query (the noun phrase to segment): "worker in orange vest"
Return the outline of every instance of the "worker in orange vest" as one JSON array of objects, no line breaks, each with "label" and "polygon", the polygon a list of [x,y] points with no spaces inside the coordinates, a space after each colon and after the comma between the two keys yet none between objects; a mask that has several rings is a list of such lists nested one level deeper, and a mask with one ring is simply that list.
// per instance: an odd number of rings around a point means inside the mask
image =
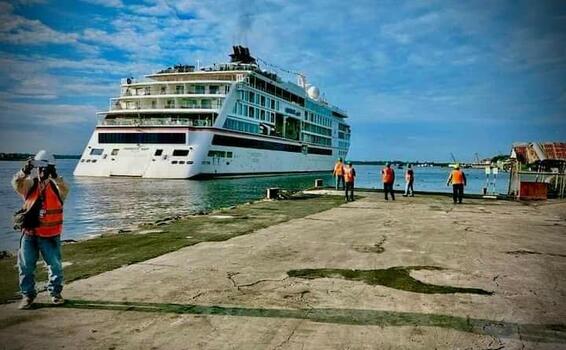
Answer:
[{"label": "worker in orange vest", "polygon": [[68,192],[68,187],[56,171],[54,157],[43,149],[17,173],[12,180],[12,185],[16,192],[21,195],[24,201],[23,208],[14,216],[15,228],[22,231],[22,236],[18,253],[19,282],[22,299],[19,309],[30,309],[36,294],[34,275],[38,258],[40,253],[48,267],[49,275],[48,290],[51,296],[52,303],[58,305],[64,303],[61,293],[63,286],[63,271],[61,257],[61,243],[60,236],[62,232],[63,218],[63,202]]},{"label": "worker in orange vest", "polygon": [[392,194],[391,195],[392,200],[395,200],[394,192],[393,190],[393,186],[395,178],[395,174],[393,169],[391,168],[390,163],[386,163],[386,167],[381,171],[382,177],[383,186],[384,190],[385,200],[388,200],[388,193]]},{"label": "worker in orange vest", "polygon": [[335,164],[334,171],[333,169],[333,174],[336,178],[335,185],[336,183],[336,190],[339,190],[340,182],[342,182],[342,189],[345,189],[344,176],[344,166],[342,162],[342,158],[338,158],[338,160]]},{"label": "worker in orange vest", "polygon": [[405,173],[405,182],[406,180],[405,193],[403,194],[404,198],[408,196],[410,191],[410,196],[413,197],[414,195],[413,185],[414,181],[414,172],[412,168],[411,164],[409,164]]},{"label": "worker in orange vest", "polygon": [[354,201],[354,182],[356,175],[355,169],[353,168],[352,163],[353,162],[348,162],[346,167],[344,167],[344,171],[345,193],[345,200],[348,201]]},{"label": "worker in orange vest", "polygon": [[466,186],[466,178],[464,172],[460,168],[459,164],[456,164],[453,171],[451,172],[447,181],[447,187],[451,183],[453,187],[453,200],[454,204],[458,203],[461,204],[463,199],[464,191],[464,186]]}]

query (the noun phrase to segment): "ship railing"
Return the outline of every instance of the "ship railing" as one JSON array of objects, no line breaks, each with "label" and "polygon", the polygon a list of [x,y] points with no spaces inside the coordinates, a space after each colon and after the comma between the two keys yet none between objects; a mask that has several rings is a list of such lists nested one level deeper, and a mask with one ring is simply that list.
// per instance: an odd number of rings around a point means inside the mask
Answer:
[{"label": "ship railing", "polygon": [[210,120],[175,119],[167,118],[153,119],[133,118],[131,119],[104,119],[98,121],[97,125],[102,126],[186,126],[205,127],[212,126],[212,121]]},{"label": "ship railing", "polygon": [[110,107],[110,111],[120,111],[143,110],[148,110],[171,109],[218,109],[222,107],[222,104],[218,103],[213,104],[185,105],[166,105],[158,106],[160,105],[152,106],[136,106],[138,105],[130,106],[124,106],[119,103],[111,103]]},{"label": "ship railing", "polygon": [[[152,90],[146,91],[148,90],[141,91],[137,93],[128,89],[122,93],[121,97],[142,96],[152,96],[175,95],[184,95],[188,96],[199,95],[197,96],[205,95],[220,96],[224,96],[228,93],[223,90],[219,90],[211,92],[211,91],[206,92],[204,91],[189,90],[185,92],[184,90],[170,90],[160,91]],[[113,99],[118,99],[117,97]]]}]

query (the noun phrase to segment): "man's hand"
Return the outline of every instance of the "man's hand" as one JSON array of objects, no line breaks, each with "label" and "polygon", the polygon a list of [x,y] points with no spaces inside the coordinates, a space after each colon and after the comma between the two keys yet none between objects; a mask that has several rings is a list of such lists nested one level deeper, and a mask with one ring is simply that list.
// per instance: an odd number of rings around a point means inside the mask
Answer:
[{"label": "man's hand", "polygon": [[33,168],[32,161],[31,157],[30,159],[29,157],[26,163],[22,169],[22,171],[26,176],[30,174]]},{"label": "man's hand", "polygon": [[48,175],[49,173],[52,179],[56,179],[58,176],[56,169],[54,165],[48,165],[47,169],[48,171]]}]

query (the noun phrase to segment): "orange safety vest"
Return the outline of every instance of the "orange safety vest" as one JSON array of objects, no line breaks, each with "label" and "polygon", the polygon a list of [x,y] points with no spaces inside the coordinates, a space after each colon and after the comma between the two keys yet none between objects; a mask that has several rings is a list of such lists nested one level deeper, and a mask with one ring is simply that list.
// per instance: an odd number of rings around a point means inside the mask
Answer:
[{"label": "orange safety vest", "polygon": [[35,183],[28,194],[25,196],[24,208],[28,209],[32,207],[34,203],[38,200],[43,192],[43,198],[41,208],[39,214],[39,226],[35,228],[24,230],[25,234],[35,235],[42,237],[53,237],[61,234],[63,222],[63,204],[55,184],[50,179],[43,190],[42,192],[39,183]]},{"label": "orange safety vest", "polygon": [[394,174],[393,169],[389,168],[384,168],[382,171],[382,179],[383,183],[393,183],[394,181]]},{"label": "orange safety vest", "polygon": [[460,184],[464,184],[464,175],[462,171],[460,170],[453,170],[451,174],[452,182],[453,185]]},{"label": "orange safety vest", "polygon": [[339,162],[337,163],[336,164],[334,170],[334,174],[338,176],[340,176],[344,175],[344,170],[343,163]]},{"label": "orange safety vest", "polygon": [[348,183],[353,183],[354,181],[355,176],[354,175],[353,168],[344,168],[344,181]]}]

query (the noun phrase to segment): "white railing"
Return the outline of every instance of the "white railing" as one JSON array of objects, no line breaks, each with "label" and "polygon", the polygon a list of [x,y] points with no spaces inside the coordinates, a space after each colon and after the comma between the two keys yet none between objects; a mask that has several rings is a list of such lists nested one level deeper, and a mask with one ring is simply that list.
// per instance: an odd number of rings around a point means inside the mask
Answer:
[{"label": "white railing", "polygon": [[122,119],[111,119],[99,120],[97,124],[100,126],[194,126],[201,127],[212,126],[213,122],[210,120],[201,120],[183,119],[161,118],[160,119],[150,118],[146,119],[142,118],[129,119]]},{"label": "white railing", "polygon": [[144,106],[122,106],[120,103],[110,104],[110,111],[129,111],[136,110],[134,111],[147,110],[174,109],[217,109],[221,108],[222,104],[220,103],[215,103],[207,105],[206,104],[188,105],[174,105],[176,104],[168,105]]}]

